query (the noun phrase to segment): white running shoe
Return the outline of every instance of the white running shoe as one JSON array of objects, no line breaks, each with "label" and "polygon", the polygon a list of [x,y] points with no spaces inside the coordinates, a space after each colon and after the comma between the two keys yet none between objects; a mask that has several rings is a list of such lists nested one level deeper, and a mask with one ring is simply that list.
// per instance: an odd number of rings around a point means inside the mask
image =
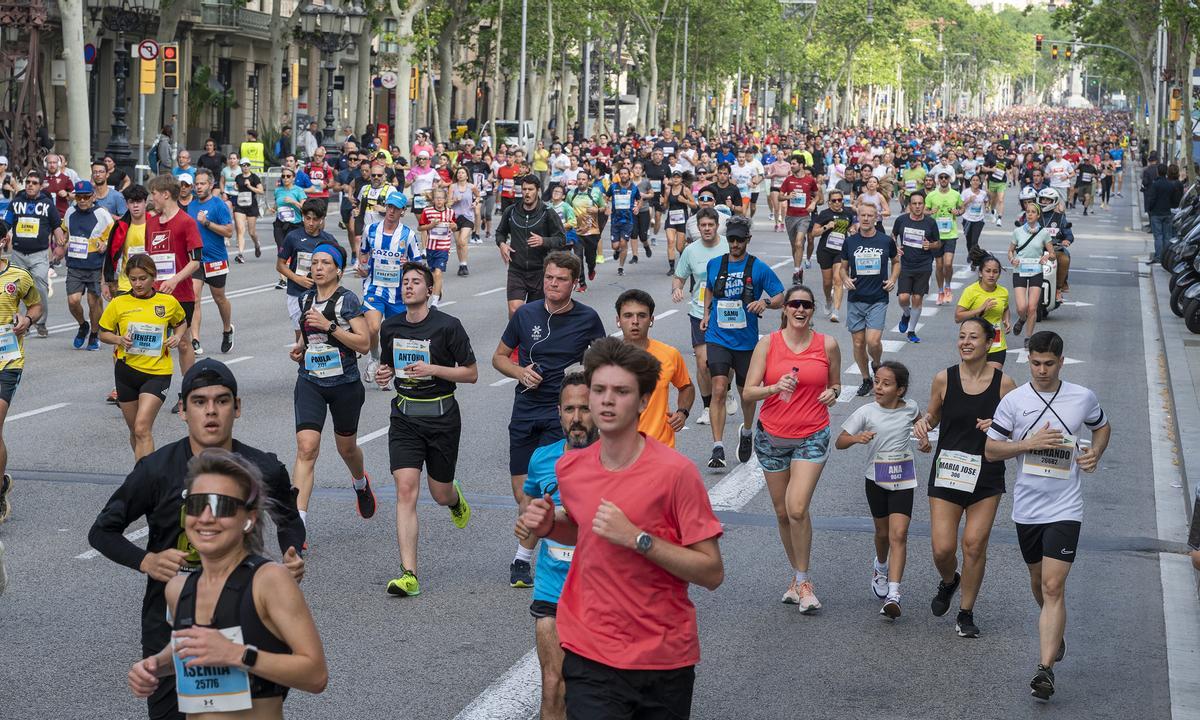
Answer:
[{"label": "white running shoe", "polygon": [[787,604],[798,605],[800,601],[798,586],[794,576],[787,590],[784,594],[781,601],[782,603]]},{"label": "white running shoe", "polygon": [[799,584],[797,590],[799,598],[798,604],[800,613],[805,614],[809,614],[821,608],[821,605],[815,595],[813,585],[810,580]]},{"label": "white running shoe", "polygon": [[701,416],[697,419],[697,424],[702,425],[711,425],[710,412],[710,408],[704,406]]},{"label": "white running shoe", "polygon": [[876,598],[881,600],[887,597],[889,588],[887,576],[886,572],[881,572],[872,565],[872,572],[871,589]]},{"label": "white running shoe", "polygon": [[833,315],[833,311],[830,305],[826,304],[824,307],[824,315],[827,320],[831,319]]},{"label": "white running shoe", "polygon": [[379,361],[372,359],[368,361],[365,375],[364,375],[363,380],[364,384],[369,385],[375,384],[375,378],[379,365]]},{"label": "white running shoe", "polygon": [[894,620],[901,615],[900,597],[898,593],[893,594],[889,594],[880,610],[880,614],[885,616],[890,619]]},{"label": "white running shoe", "polygon": [[726,399],[726,411],[728,416],[732,416],[737,413],[738,403],[731,388],[728,392]]}]

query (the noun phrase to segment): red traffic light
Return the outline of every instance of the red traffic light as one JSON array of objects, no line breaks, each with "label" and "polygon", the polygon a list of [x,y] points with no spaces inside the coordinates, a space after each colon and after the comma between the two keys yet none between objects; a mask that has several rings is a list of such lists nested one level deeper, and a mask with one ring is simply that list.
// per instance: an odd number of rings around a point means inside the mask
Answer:
[{"label": "red traffic light", "polygon": [[177,58],[177,47],[170,45],[166,45],[162,47],[163,60],[173,60]]},{"label": "red traffic light", "polygon": [[1035,37],[1036,51],[1040,53],[1043,49],[1044,35],[1040,34],[1036,34]]}]

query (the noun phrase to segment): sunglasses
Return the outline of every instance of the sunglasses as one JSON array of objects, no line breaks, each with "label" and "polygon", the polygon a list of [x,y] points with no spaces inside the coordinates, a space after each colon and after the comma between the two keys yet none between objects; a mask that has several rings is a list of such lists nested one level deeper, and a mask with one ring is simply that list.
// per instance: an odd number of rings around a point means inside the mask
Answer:
[{"label": "sunglasses", "polygon": [[42,183],[38,180],[33,179],[29,179],[25,181],[25,185],[39,185]]},{"label": "sunglasses", "polygon": [[813,301],[801,299],[794,299],[787,301],[786,306],[791,309],[799,309],[812,310],[816,307]]},{"label": "sunglasses", "polygon": [[239,511],[247,507],[246,502],[240,498],[214,493],[202,493],[200,494],[189,494],[184,501],[185,512],[188,516],[197,517],[201,516],[205,508],[209,509],[215,518],[235,517]]},{"label": "sunglasses", "polygon": [[834,203],[838,203],[843,202],[843,198],[830,198],[829,201],[831,204]]},{"label": "sunglasses", "polygon": [[381,174],[372,174],[371,177],[376,178],[382,178],[386,176],[382,174]]},{"label": "sunglasses", "polygon": [[714,202],[714,199],[715,200],[713,196],[701,196],[700,198],[699,196],[699,201],[704,202]]},{"label": "sunglasses", "polygon": [[286,178],[291,178],[295,177],[295,175],[290,173],[285,173],[281,175],[281,177]]}]

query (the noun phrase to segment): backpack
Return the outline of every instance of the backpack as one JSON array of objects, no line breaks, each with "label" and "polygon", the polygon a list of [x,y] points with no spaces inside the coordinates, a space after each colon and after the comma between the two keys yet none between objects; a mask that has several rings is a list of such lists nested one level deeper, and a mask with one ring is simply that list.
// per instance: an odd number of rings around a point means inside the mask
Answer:
[{"label": "backpack", "polygon": [[[755,256],[748,254],[743,274],[743,285],[741,295],[741,300],[745,306],[756,300],[752,279],[752,271],[756,260]],[[724,298],[729,276],[729,254],[722,255],[717,275],[713,288],[714,298]]]},{"label": "backpack", "polygon": [[151,175],[157,175],[159,164],[158,150],[161,139],[161,135],[156,137],[148,156],[147,161]]}]

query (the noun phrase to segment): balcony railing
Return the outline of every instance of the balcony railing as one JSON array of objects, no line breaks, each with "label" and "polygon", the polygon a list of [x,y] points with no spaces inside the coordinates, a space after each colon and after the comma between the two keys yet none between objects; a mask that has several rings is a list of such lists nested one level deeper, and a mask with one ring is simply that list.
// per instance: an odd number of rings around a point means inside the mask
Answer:
[{"label": "balcony railing", "polygon": [[270,14],[246,9],[241,7],[219,2],[207,2],[203,1],[197,3],[201,25],[226,28],[257,37],[266,38],[270,36]]}]

